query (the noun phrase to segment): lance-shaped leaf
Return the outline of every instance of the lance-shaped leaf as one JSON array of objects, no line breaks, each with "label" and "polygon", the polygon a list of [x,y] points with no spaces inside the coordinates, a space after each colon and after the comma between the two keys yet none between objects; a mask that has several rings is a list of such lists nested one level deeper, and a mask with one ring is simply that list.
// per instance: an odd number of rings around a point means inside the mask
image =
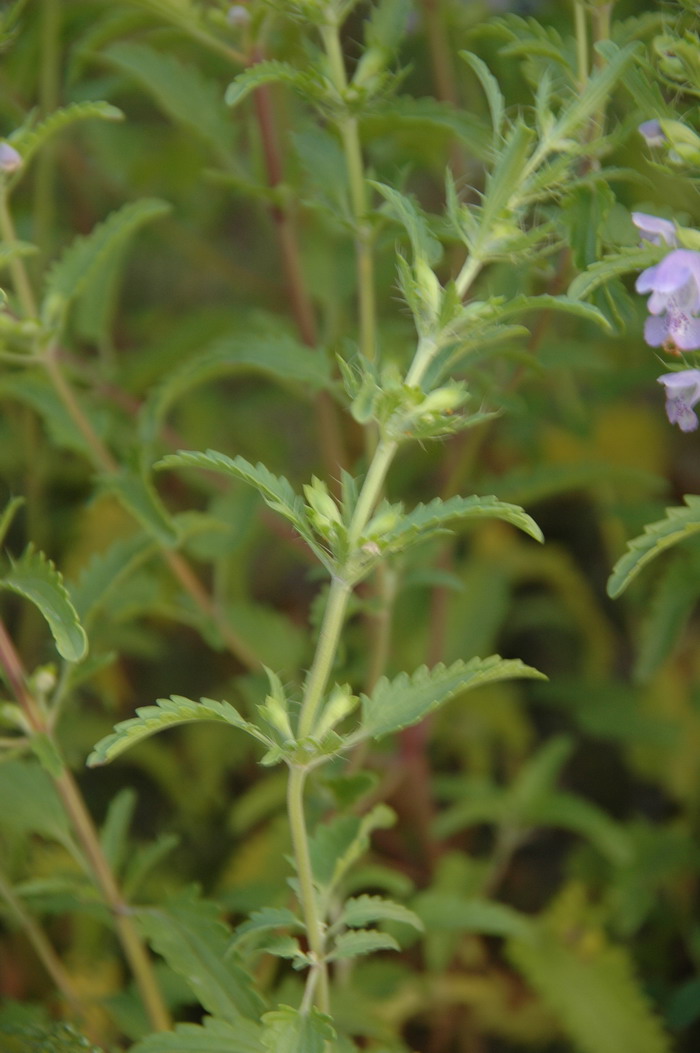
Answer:
[{"label": "lance-shaped leaf", "polygon": [[380,950],[390,950],[399,951],[400,947],[396,939],[388,934],[376,930],[358,929],[343,933],[336,939],[334,947],[327,957],[329,961],[345,959],[367,955]]},{"label": "lance-shaped leaf", "polygon": [[569,299],[581,300],[587,297],[599,286],[627,273],[640,271],[658,262],[664,253],[663,247],[646,247],[630,248],[623,253],[611,254],[593,263],[575,278],[569,287],[567,295]]},{"label": "lance-shaped leaf", "polygon": [[303,921],[287,908],[268,907],[252,913],[249,919],[237,927],[233,942],[234,946],[252,934],[282,928],[292,929],[298,931],[303,931],[304,927]]},{"label": "lance-shaped leaf", "polygon": [[361,818],[353,815],[344,815],[336,817],[329,822],[318,824],[310,840],[310,853],[314,878],[318,887],[328,893],[332,892],[353,864],[365,854],[369,846],[370,836],[375,829],[391,827],[395,821],[395,813],[384,804],[379,804]]},{"label": "lance-shaped leaf", "polygon": [[265,85],[272,83],[284,83],[305,95],[317,98],[321,90],[319,82],[313,77],[306,73],[301,71],[286,63],[274,60],[260,62],[237,76],[234,81],[230,83],[226,91],[225,100],[229,106],[236,106],[252,92]]},{"label": "lance-shaped leaf", "polygon": [[161,906],[134,910],[138,925],[154,948],[174,971],[183,977],[207,1011],[237,1025],[243,1016],[257,1022],[265,1008],[264,1002],[254,988],[252,980],[230,948],[230,931],[222,920],[220,909],[216,903],[200,898],[196,889],[190,888],[173,897]]},{"label": "lance-shaped leaf", "polygon": [[148,534],[165,547],[172,547],[178,543],[179,536],[176,526],[149,479],[137,473],[123,470],[106,477],[103,483],[103,489],[116,495],[144,528]]},{"label": "lance-shaped leaf", "polygon": [[351,736],[347,744],[351,745],[368,738],[378,738],[416,723],[454,696],[468,690],[501,680],[522,677],[545,679],[545,675],[517,660],[505,660],[496,654],[485,659],[475,658],[466,663],[460,660],[447,667],[441,663],[432,669],[422,666],[412,675],[402,673],[392,680],[381,678],[371,696],[361,695],[363,717],[360,729]]},{"label": "lance-shaped leaf", "polygon": [[361,928],[369,924],[374,924],[385,921],[399,922],[410,926],[420,931],[424,928],[423,923],[419,917],[411,910],[402,905],[386,899],[380,896],[364,895],[348,899],[345,903],[337,923],[352,928]]},{"label": "lance-shaped leaf", "polygon": [[276,476],[260,463],[254,465],[239,455],[233,459],[224,454],[211,450],[205,452],[183,451],[165,457],[156,464],[156,468],[163,469],[182,467],[195,467],[228,475],[243,481],[257,489],[266,504],[289,521],[326,566],[329,565],[327,553],[316,544],[306,519],[304,501],[295,492],[286,478]]},{"label": "lance-shaped leaf", "polygon": [[576,946],[575,936],[562,939],[540,927],[538,932],[534,925],[529,938],[513,940],[508,945],[508,955],[527,980],[557,1015],[569,1037],[583,1053],[618,1053],[622,1050],[633,1050],[637,1053],[671,1053],[671,1044],[637,982],[629,953],[621,947],[606,945],[601,934],[592,946]]},{"label": "lance-shaped leaf", "polygon": [[86,656],[88,647],[87,637],[60,574],[52,563],[41,553],[28,546],[20,560],[12,564],[11,570],[0,582],[0,586],[26,598],[37,607],[47,622],[60,655],[69,662],[79,662]]},{"label": "lance-shaped leaf", "polygon": [[456,496],[444,501],[438,498],[427,504],[420,504],[405,516],[380,539],[384,550],[391,553],[404,550],[408,545],[425,539],[444,530],[457,522],[475,519],[496,518],[507,521],[525,532],[538,541],[543,542],[543,536],[540,529],[533,519],[518,506],[504,502],[493,496],[479,497],[464,497]]},{"label": "lance-shaped leaf", "polygon": [[687,507],[680,506],[666,509],[666,519],[646,526],[643,535],[639,536],[628,543],[628,550],[616,563],[607,585],[608,594],[614,598],[620,595],[642,568],[662,552],[700,531],[700,497],[693,495],[684,495]]},{"label": "lance-shaped leaf", "polygon": [[171,55],[156,50],[142,43],[120,42],[110,46],[102,53],[111,64],[134,79],[152,96],[163,111],[174,120],[181,122],[197,136],[201,138],[220,155],[229,155],[232,132],[229,116],[220,96],[220,89],[214,81],[207,78],[194,67],[186,66]]},{"label": "lance-shaped leaf", "polygon": [[480,82],[489,106],[494,137],[496,141],[500,139],[502,130],[505,112],[505,101],[498,82],[486,64],[476,54],[461,50],[460,57],[470,65]]},{"label": "lance-shaped leaf", "polygon": [[436,263],[442,254],[442,246],[432,233],[426,216],[420,207],[412,198],[385,184],[373,181],[370,183],[384,198],[387,204],[382,211],[389,215],[404,227],[410,240],[415,257],[422,258],[431,264]]},{"label": "lance-shaped leaf", "polygon": [[143,199],[126,205],[113,213],[87,235],[77,237],[50,270],[46,284],[42,314],[48,324],[56,324],[62,317],[68,305],[78,297],[97,269],[103,266],[107,257],[122,247],[125,241],[142,225],[166,214],[171,209],[167,202],[156,199]]},{"label": "lance-shaped leaf", "polygon": [[235,1025],[219,1018],[205,1017],[202,1025],[185,1023],[176,1025],[174,1032],[155,1033],[140,1041],[132,1047],[131,1053],[265,1053],[261,1040],[262,1029],[259,1024],[244,1018],[238,1019]]},{"label": "lance-shaped leaf", "polygon": [[276,1009],[263,1015],[262,1022],[265,1029],[262,1036],[263,1047],[270,1053],[323,1053],[328,1048],[326,1042],[335,1039],[335,1033],[330,1018],[314,1008],[307,1014],[286,1005],[279,1005]]},{"label": "lance-shaped leaf", "polygon": [[445,930],[453,932],[471,932],[494,936],[525,937],[530,934],[531,922],[528,917],[508,905],[479,898],[464,898],[437,890],[429,891],[418,894],[414,901],[414,905],[427,930],[432,933],[437,930]]},{"label": "lance-shaped leaf", "polygon": [[158,732],[181,724],[202,721],[221,722],[247,732],[269,748],[272,744],[255,725],[243,719],[234,707],[227,702],[202,698],[199,702],[174,694],[170,699],[158,699],[156,705],[143,707],[136,710],[136,716],[116,725],[115,731],[98,742],[87,761],[88,766],[95,766],[107,763],[136,743]]},{"label": "lance-shaped leaf", "polygon": [[72,124],[89,119],[99,119],[115,121],[123,120],[124,114],[118,108],[104,101],[88,101],[73,104],[55,111],[34,128],[28,127],[20,129],[11,136],[11,144],[22,156],[25,166],[47,140]]}]

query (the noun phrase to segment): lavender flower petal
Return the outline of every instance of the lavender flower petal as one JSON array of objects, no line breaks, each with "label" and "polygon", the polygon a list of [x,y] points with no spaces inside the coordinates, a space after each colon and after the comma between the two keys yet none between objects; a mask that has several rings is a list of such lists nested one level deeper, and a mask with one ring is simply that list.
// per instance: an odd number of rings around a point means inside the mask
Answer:
[{"label": "lavender flower petal", "polygon": [[658,382],[664,385],[666,392],[666,412],[670,423],[677,424],[682,431],[687,432],[696,430],[699,424],[697,415],[693,408],[700,399],[700,369],[691,369],[663,375],[658,378]]},{"label": "lavender flower petal", "polygon": [[638,130],[649,146],[659,146],[664,144],[667,140],[660,123],[657,119],[651,119],[641,123],[638,127]]},{"label": "lavender flower petal", "polygon": [[632,223],[639,229],[643,241],[648,241],[656,245],[666,244],[672,247],[677,245],[675,226],[671,221],[640,212],[631,212]]}]

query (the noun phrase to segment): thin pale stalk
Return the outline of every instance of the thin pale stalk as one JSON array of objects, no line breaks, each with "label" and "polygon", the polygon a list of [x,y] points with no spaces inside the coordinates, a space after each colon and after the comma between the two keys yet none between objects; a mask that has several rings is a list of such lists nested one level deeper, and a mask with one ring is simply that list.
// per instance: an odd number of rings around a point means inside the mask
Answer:
[{"label": "thin pale stalk", "polygon": [[322,1012],[328,1013],[330,1009],[328,971],[325,959],[325,943],[324,924],[318,909],[318,901],[313,876],[304,811],[304,792],[307,773],[305,769],[293,766],[290,769],[287,792],[287,808],[298,879],[300,900],[305,923],[309,949],[315,960],[313,967],[315,978],[310,978],[309,992]]}]

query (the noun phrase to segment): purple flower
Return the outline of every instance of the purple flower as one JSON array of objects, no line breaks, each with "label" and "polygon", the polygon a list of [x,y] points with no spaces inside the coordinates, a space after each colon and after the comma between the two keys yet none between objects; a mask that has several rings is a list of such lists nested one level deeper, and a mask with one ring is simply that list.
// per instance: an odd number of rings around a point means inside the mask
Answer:
[{"label": "purple flower", "polygon": [[638,131],[644,138],[650,147],[663,145],[667,140],[659,121],[655,119],[651,119],[644,122],[638,126]]},{"label": "purple flower", "polygon": [[677,424],[682,431],[689,432],[698,429],[698,418],[693,408],[700,399],[700,369],[690,369],[663,375],[658,378],[658,382],[664,385],[666,392],[666,411],[669,421],[673,424]]},{"label": "purple flower", "polygon": [[8,143],[3,143],[0,143],[0,172],[10,173],[16,171],[23,163],[21,155]]},{"label": "purple flower", "polygon": [[657,265],[646,269],[638,276],[635,289],[640,293],[652,292],[647,305],[652,316],[645,322],[645,340],[652,347],[672,345],[671,349],[691,350],[700,348],[700,319],[694,316],[700,309],[700,253],[694,250],[676,249],[671,252]]},{"label": "purple flower", "polygon": [[678,246],[674,222],[640,212],[631,212],[632,223],[639,229],[643,241],[647,241],[657,245],[664,243],[672,247]]}]

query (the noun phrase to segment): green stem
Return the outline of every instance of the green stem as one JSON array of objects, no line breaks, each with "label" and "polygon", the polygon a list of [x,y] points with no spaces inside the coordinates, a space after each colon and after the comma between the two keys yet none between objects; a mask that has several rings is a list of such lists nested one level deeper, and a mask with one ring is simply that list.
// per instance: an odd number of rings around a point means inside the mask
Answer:
[{"label": "green stem", "polygon": [[309,949],[315,960],[313,968],[317,975],[314,993],[316,1002],[323,1013],[329,1013],[330,1007],[327,965],[325,959],[325,939],[324,924],[319,913],[317,896],[314,883],[304,811],[304,791],[307,774],[307,769],[291,766],[290,770],[287,793],[287,804],[289,821],[299,883],[299,893],[306,929]]},{"label": "green stem", "polygon": [[334,661],[347,607],[351,586],[342,579],[334,578],[331,584],[313,662],[306,681],[303,702],[299,720],[298,732],[300,739],[312,734],[317,713],[323,697]]},{"label": "green stem", "polygon": [[[374,279],[373,240],[372,229],[367,220],[368,209],[367,188],[357,118],[345,114],[338,122],[346,163],[351,205],[355,221],[357,273],[360,335],[359,340],[360,352],[367,361],[374,360],[376,352],[376,309]],[[321,27],[321,33],[328,61],[330,78],[343,104],[348,83],[338,26],[334,24]]]},{"label": "green stem", "polygon": [[[37,317],[37,306],[33,291],[23,259],[17,256],[10,258],[8,266],[14,289],[23,315],[29,320]],[[17,240],[14,226],[8,205],[8,194],[6,186],[0,186],[0,235],[3,241],[11,244]]]},{"label": "green stem", "polygon": [[578,85],[581,92],[585,89],[589,75],[588,38],[584,3],[579,0],[574,0],[574,17],[577,63]]}]

